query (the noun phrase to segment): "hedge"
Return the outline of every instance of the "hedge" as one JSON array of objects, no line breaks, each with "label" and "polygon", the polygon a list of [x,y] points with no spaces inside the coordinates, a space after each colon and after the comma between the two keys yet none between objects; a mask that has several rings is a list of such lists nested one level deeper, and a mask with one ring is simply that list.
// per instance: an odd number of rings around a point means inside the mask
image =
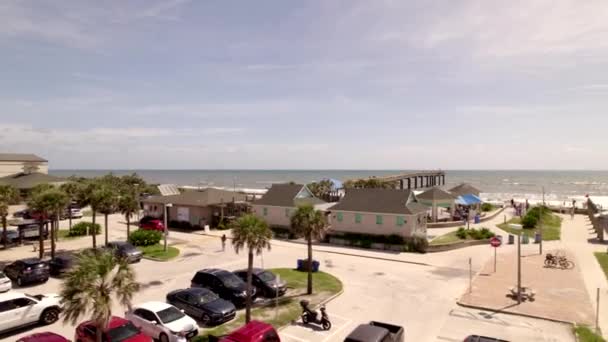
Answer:
[{"label": "hedge", "polygon": [[481,228],[480,230],[474,229],[465,229],[464,227],[460,227],[456,232],[456,236],[461,239],[466,239],[468,238],[476,240],[488,239],[495,236],[496,235],[487,228]]},{"label": "hedge", "polygon": [[[93,222],[80,222],[76,224],[72,226],[72,227],[69,231],[68,236],[79,236],[92,235],[93,226]],[[102,227],[98,224],[96,222],[94,226],[96,234],[100,234],[101,228]]]},{"label": "hedge", "polygon": [[149,230],[139,229],[132,232],[129,236],[129,241],[135,246],[148,246],[158,244],[162,238],[162,232],[154,230]]},{"label": "hedge", "polygon": [[[425,253],[428,246],[428,241],[425,236],[416,235],[409,237],[404,237],[395,234],[387,235],[366,234],[356,233],[343,233],[345,234],[333,235],[333,237],[345,240],[350,242],[350,245],[365,248],[371,248],[372,244],[383,244],[388,245],[403,246],[403,251],[408,252],[412,252]],[[329,241],[330,236],[326,236],[326,241]]]}]

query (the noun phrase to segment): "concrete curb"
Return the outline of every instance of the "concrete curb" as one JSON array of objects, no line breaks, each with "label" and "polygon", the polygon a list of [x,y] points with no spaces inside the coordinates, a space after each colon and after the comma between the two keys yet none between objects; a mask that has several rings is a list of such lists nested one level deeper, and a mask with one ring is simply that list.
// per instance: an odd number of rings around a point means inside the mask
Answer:
[{"label": "concrete curb", "polygon": [[532,315],[523,313],[519,313],[492,308],[480,306],[467,304],[456,301],[457,305],[467,308],[470,308],[480,310],[490,311],[495,313],[499,313],[530,318],[539,319],[558,323],[567,324],[574,326],[576,326],[576,323],[568,321],[559,320],[557,319],[540,316]]}]

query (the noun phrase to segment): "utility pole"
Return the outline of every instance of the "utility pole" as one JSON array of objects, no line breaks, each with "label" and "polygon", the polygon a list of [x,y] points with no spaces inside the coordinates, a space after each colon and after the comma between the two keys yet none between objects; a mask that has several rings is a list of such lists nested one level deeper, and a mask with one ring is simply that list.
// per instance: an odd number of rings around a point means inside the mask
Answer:
[{"label": "utility pole", "polygon": [[540,209],[539,218],[539,231],[540,235],[539,250],[539,254],[542,255],[543,235],[543,228],[542,219],[544,211],[545,205],[545,194],[544,185],[542,188],[542,205]]},{"label": "utility pole", "polygon": [[519,233],[517,239],[517,298],[518,304],[521,304],[522,300],[521,285],[521,233]]}]

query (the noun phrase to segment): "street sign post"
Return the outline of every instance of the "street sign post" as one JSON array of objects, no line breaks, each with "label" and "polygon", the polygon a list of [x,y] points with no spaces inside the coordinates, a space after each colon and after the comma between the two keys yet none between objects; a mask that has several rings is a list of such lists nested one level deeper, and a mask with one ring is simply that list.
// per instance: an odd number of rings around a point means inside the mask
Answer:
[{"label": "street sign post", "polygon": [[497,254],[496,250],[502,243],[502,241],[497,237],[495,236],[490,239],[490,244],[494,249],[494,274],[496,271],[497,258]]}]

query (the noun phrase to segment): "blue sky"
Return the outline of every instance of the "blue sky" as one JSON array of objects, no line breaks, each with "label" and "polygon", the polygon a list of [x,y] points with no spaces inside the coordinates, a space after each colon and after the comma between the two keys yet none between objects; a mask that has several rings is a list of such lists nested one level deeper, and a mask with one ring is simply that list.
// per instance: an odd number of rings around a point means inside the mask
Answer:
[{"label": "blue sky", "polygon": [[51,168],[236,168],[495,169],[608,169],[606,129],[608,125],[608,4],[605,0],[473,1],[262,1],[190,1],[186,0],[142,1],[4,1],[0,2],[0,152],[33,152],[50,159]]}]

